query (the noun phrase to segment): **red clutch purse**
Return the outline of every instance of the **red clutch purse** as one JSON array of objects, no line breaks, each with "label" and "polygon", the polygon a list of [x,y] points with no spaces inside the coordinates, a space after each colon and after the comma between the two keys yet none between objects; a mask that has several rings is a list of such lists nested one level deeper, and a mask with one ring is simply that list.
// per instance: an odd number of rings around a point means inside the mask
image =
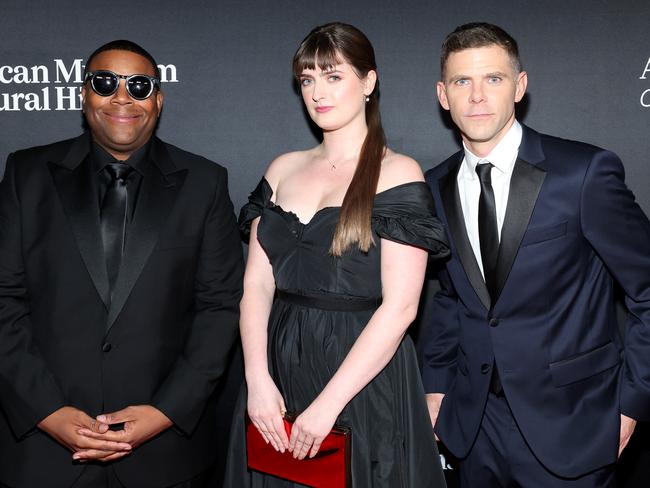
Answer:
[{"label": "red clutch purse", "polygon": [[[351,432],[349,428],[335,426],[324,440],[318,452],[314,458],[306,457],[302,460],[294,459],[292,454],[288,450],[283,453],[275,450],[271,444],[267,444],[262,436],[246,415],[246,436],[248,465],[249,469],[281,478],[315,488],[351,488],[350,462]],[[284,426],[289,437],[295,416],[285,414]]]}]

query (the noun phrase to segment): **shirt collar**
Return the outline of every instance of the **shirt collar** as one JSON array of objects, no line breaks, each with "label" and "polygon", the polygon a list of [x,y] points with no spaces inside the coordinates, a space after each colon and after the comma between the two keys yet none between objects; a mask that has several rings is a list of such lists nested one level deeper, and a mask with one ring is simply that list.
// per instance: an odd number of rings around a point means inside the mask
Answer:
[{"label": "shirt collar", "polygon": [[149,160],[149,151],[151,144],[151,138],[148,142],[131,154],[131,155],[126,161],[118,161],[102,147],[94,141],[92,143],[90,153],[90,159],[93,171],[93,172],[98,173],[104,169],[107,164],[117,162],[128,164],[139,173],[142,175],[145,173],[145,168]]},{"label": "shirt collar", "polygon": [[513,124],[501,140],[486,157],[480,158],[472,153],[463,142],[464,154],[465,154],[464,161],[467,170],[474,174],[477,165],[480,161],[487,160],[503,173],[510,173],[514,165],[522,138],[522,128],[516,119]]}]

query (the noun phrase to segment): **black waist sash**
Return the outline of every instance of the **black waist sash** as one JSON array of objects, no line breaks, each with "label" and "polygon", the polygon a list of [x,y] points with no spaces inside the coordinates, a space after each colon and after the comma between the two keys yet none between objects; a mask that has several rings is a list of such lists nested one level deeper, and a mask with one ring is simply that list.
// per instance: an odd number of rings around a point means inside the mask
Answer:
[{"label": "black waist sash", "polygon": [[313,308],[331,311],[358,311],[371,310],[375,309],[381,305],[382,297],[363,298],[331,296],[326,295],[310,296],[297,294],[281,290],[277,290],[275,299],[284,301],[295,305],[309,308]]}]

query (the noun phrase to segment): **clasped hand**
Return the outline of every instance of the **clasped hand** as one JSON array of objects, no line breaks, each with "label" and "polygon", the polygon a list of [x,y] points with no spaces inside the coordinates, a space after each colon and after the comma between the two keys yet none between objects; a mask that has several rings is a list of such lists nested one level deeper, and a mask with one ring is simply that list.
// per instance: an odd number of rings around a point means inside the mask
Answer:
[{"label": "clasped hand", "polygon": [[265,375],[257,378],[253,381],[248,381],[248,398],[247,411],[252,423],[260,433],[267,444],[271,444],[275,450],[284,453],[289,446],[289,440],[285,431],[282,417],[286,410],[284,402],[281,394],[270,376]]},{"label": "clasped hand", "polygon": [[322,407],[315,401],[300,415],[296,419],[293,425],[289,442],[289,451],[293,453],[293,457],[302,460],[308,455],[312,459],[318,452],[322,443],[333,427],[337,417],[337,412],[333,412],[332,409]]},{"label": "clasped hand", "polygon": [[[120,411],[100,415],[94,419],[83,412],[73,407],[63,407],[58,410],[39,423],[39,427],[60,443],[73,452],[73,460],[86,461],[92,460],[104,462],[113,461],[129,454],[132,450],[171,426],[172,422],[161,412],[154,407],[148,405],[128,406]],[[110,430],[110,425],[123,424],[122,429],[114,431]]]},{"label": "clasped hand", "polygon": [[283,398],[277,387],[270,376],[262,376],[248,382],[248,413],[251,420],[266,442],[271,444],[275,450],[283,453],[287,450],[292,453],[293,457],[302,460],[308,455],[312,458],[316,455],[323,441],[332,428],[338,415],[335,409],[324,407],[316,400],[300,415],[296,419],[292,428],[290,438],[286,434],[282,417],[286,410]]}]

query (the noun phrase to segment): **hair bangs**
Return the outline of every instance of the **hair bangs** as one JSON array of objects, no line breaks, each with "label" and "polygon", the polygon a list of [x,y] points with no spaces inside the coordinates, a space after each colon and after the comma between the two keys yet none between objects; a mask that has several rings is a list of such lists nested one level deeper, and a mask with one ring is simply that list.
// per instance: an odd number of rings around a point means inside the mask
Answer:
[{"label": "hair bangs", "polygon": [[297,79],[305,69],[315,69],[317,65],[321,70],[326,71],[331,69],[338,64],[344,62],[340,53],[332,38],[326,35],[315,36],[303,44],[294,57],[293,64],[293,73]]}]

